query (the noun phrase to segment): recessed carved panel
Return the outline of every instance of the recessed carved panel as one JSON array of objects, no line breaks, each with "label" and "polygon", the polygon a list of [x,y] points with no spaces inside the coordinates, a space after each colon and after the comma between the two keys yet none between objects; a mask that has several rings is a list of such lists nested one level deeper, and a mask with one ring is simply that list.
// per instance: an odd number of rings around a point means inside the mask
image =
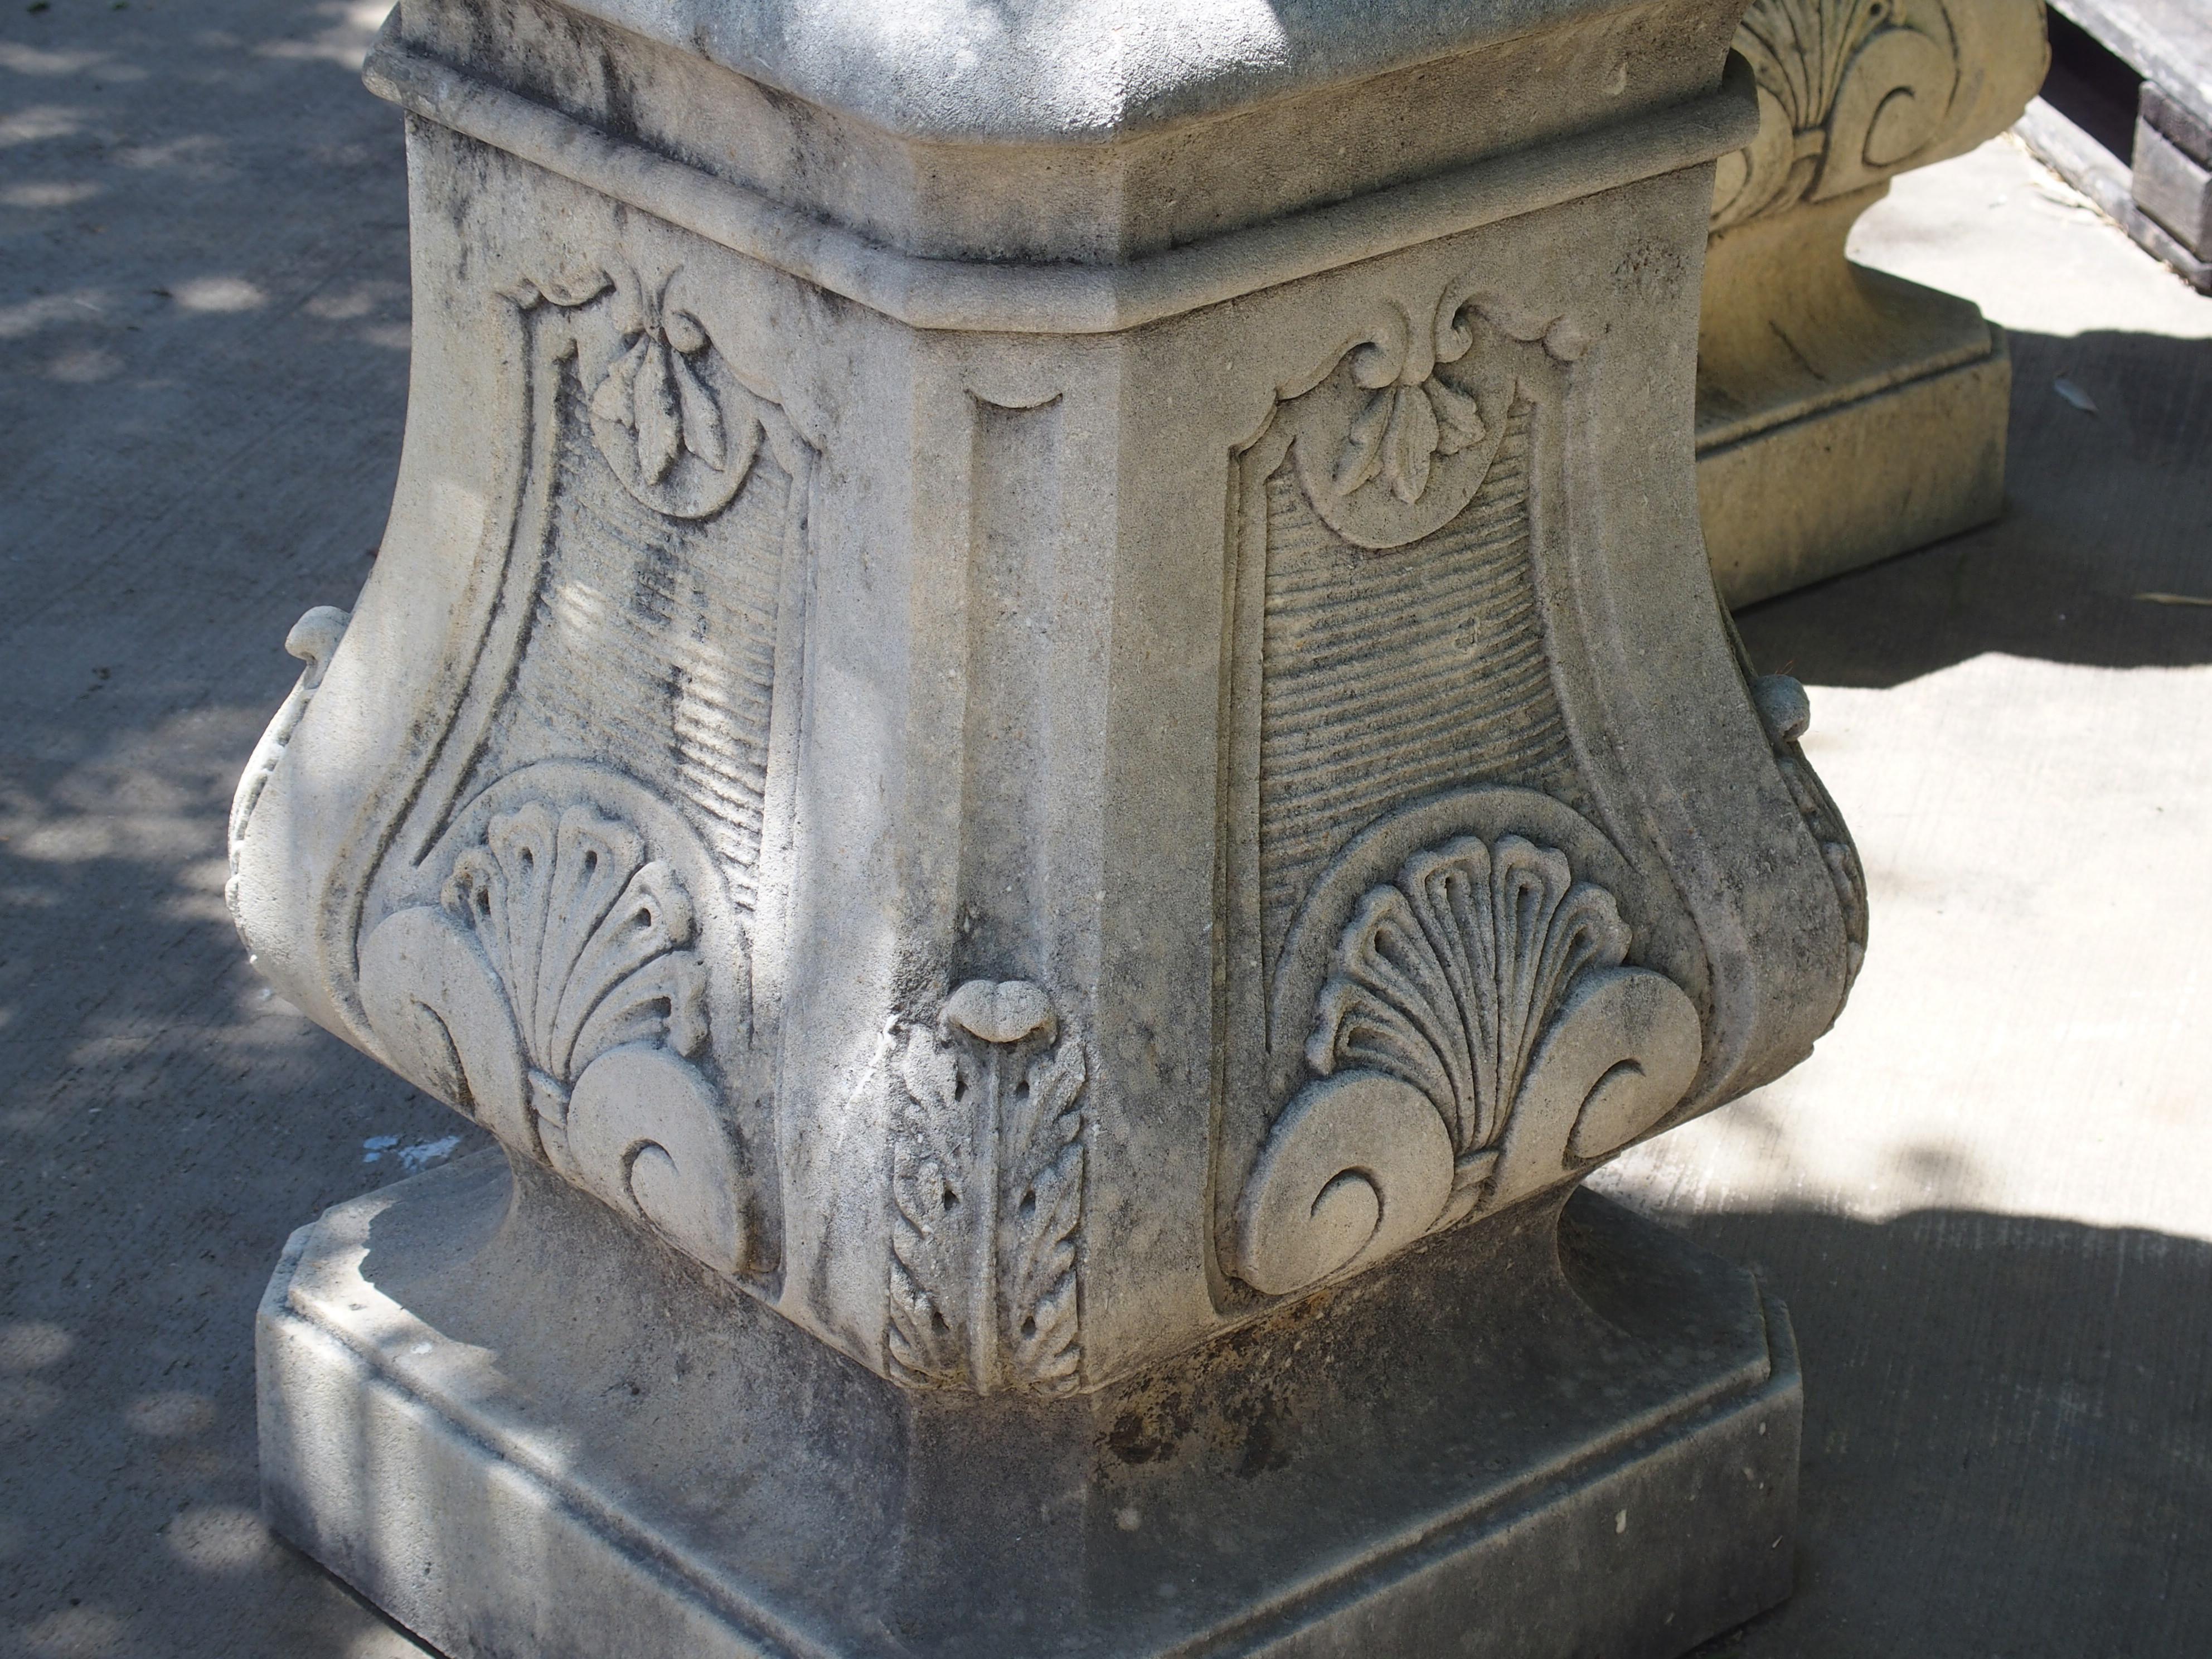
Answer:
[{"label": "recessed carved panel", "polygon": [[1443,790],[1481,782],[1519,784],[1580,805],[1584,798],[1553,676],[1534,574],[1540,483],[1564,388],[1563,370],[1591,343],[1568,318],[1526,313],[1466,278],[1416,312],[1393,303],[1285,392],[1264,430],[1238,455],[1231,614],[1227,851],[1231,974],[1273,975],[1285,933],[1314,880],[1356,834],[1396,807]]},{"label": "recessed carved panel", "polygon": [[1478,778],[1508,780],[1565,792],[1575,787],[1565,729],[1549,677],[1529,566],[1529,473],[1532,406],[1517,401],[1501,421],[1490,467],[1469,503],[1443,527],[1404,548],[1380,554],[1350,544],[1316,514],[1292,465],[1283,465],[1266,481],[1266,591],[1260,674],[1260,852],[1264,915],[1271,956],[1311,879],[1351,836],[1396,803]]},{"label": "recessed carved panel", "polygon": [[389,819],[374,879],[354,889],[358,1012],[367,1036],[405,1074],[483,1122],[513,1150],[545,1164],[717,1271],[756,1279],[774,1273],[777,1255],[769,1037],[754,1000],[767,860],[787,805],[811,447],[730,356],[704,316],[714,290],[675,265],[613,257],[507,283],[500,293],[521,341],[512,417],[524,428],[510,518],[492,537],[497,584],[477,611],[444,723]]},{"label": "recessed carved panel", "polygon": [[1218,1202],[1223,1265],[1252,1290],[1275,1296],[1376,1261],[1432,1229],[1499,1210],[1559,1184],[1659,1124],[1686,1095],[1704,1059],[1698,970],[1680,957],[1671,892],[1639,872],[1600,827],[1562,697],[1542,567],[1560,522],[1571,377],[1594,343],[1569,317],[1528,313],[1468,278],[1420,311],[1395,305],[1281,398],[1266,429],[1239,456],[1224,895],[1224,1097]]},{"label": "recessed carved panel", "polygon": [[[776,407],[744,387],[696,318],[650,290],[624,272],[573,306],[532,307],[561,339],[546,356],[556,414],[540,576],[528,599],[528,638],[488,745],[501,768],[572,754],[616,753],[643,780],[682,805],[728,868],[733,898],[752,909],[768,802],[772,720],[779,654],[786,647],[783,603],[803,520],[804,453]],[[559,289],[571,300],[592,288],[587,278]]]}]

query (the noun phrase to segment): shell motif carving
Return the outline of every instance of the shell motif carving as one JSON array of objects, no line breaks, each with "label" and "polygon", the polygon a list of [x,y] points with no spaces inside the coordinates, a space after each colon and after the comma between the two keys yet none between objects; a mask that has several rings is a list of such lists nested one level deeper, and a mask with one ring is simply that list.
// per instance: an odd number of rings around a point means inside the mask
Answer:
[{"label": "shell motif carving", "polygon": [[1959,46],[1943,0],[1756,0],[1739,27],[1734,46],[1751,63],[1759,88],[1760,125],[1751,145],[1719,161],[1712,222],[1716,230],[1808,200],[1822,200],[1876,183],[1925,149],[1942,133],[1960,82]]},{"label": "shell motif carving", "polygon": [[1083,1091],[1088,1077],[1081,1045],[1062,1030],[1042,988],[1025,981],[968,981],[948,997],[933,1027],[908,1031],[899,1069],[892,1168],[893,1229],[886,1347],[890,1376],[907,1385],[1065,1395],[1079,1383],[1081,1344],[1078,1249],[1084,1198]]},{"label": "shell motif carving", "polygon": [[1504,1206],[1563,1182],[1657,1124],[1689,1089],[1702,1053],[1701,1025],[1691,1000],[1664,975],[1623,964],[1632,938],[1610,891],[1575,878],[1565,854],[1514,835],[1489,842],[1469,835],[1412,854],[1395,878],[1364,894],[1335,945],[1305,1056],[1314,1077],[1275,1121],[1239,1200],[1234,1252],[1237,1273],[1261,1291],[1281,1295],[1375,1262],[1437,1227]]},{"label": "shell motif carving", "polygon": [[738,1165],[714,1087],[693,1060],[708,1044],[704,969],[693,948],[693,909],[672,868],[649,858],[637,831],[584,804],[560,810],[537,800],[489,818],[483,842],[458,857],[437,903],[400,909],[374,928],[361,951],[361,993],[373,1027],[398,1070],[491,1129],[508,1146],[542,1161],[719,1272],[740,1272],[750,1256]]}]

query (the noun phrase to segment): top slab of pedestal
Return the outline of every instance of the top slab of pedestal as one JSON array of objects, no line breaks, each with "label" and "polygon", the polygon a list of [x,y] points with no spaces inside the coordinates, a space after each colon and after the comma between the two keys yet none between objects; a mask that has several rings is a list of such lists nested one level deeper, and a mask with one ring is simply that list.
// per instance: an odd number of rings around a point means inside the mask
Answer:
[{"label": "top slab of pedestal", "polygon": [[905,137],[942,142],[1032,143],[1110,140],[1196,118],[1229,114],[1273,99],[1352,82],[1635,9],[1608,0],[1018,0],[1001,5],[968,0],[915,0],[901,4],[854,4],[852,0],[572,0],[573,9]]},{"label": "top slab of pedestal", "polygon": [[404,0],[396,32],[409,46],[470,74],[900,251],[939,258],[1108,261],[1129,258],[1681,104],[1717,87],[1741,0],[1493,0],[1480,5],[1439,0],[1020,0],[996,6],[957,0],[882,5],[851,0]]}]

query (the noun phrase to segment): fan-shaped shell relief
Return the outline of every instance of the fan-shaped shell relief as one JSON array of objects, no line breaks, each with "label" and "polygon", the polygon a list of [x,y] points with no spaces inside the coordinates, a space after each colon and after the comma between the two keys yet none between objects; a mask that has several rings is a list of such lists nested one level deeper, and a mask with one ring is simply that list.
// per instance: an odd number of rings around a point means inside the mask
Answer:
[{"label": "fan-shaped shell relief", "polygon": [[1563,852],[1512,834],[1489,840],[1469,834],[1413,852],[1391,879],[1366,890],[1335,942],[1304,1051],[1310,1079],[1273,1121],[1237,1202],[1231,1256],[1237,1273],[1263,1293],[1285,1294],[1375,1262],[1430,1231],[1555,1187],[1656,1126],[1686,1094],[1701,1061],[1701,1024],[1691,999],[1665,975],[1624,964],[1632,938],[1611,891],[1576,876]]},{"label": "fan-shaped shell relief", "polygon": [[719,1272],[741,1272],[750,1257],[739,1164],[718,1091],[700,1062],[708,1040],[706,986],[692,902],[672,866],[650,857],[636,830],[590,805],[530,802],[489,818],[481,842],[457,856],[437,902],[398,909],[372,929],[361,951],[361,991],[372,1027],[395,1068],[489,1128],[511,1148],[539,1160]]}]

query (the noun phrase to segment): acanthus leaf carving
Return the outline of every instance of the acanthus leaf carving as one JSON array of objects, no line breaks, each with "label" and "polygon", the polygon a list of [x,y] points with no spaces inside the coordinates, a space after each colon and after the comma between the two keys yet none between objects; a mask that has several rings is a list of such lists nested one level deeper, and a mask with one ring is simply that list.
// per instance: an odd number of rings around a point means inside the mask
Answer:
[{"label": "acanthus leaf carving", "polygon": [[1273,1124],[1239,1200],[1233,1260],[1238,1274],[1261,1291],[1279,1295],[1376,1261],[1435,1227],[1498,1209],[1562,1182],[1656,1126],[1689,1089],[1702,1055],[1702,1025],[1687,994],[1662,974],[1624,964],[1632,938],[1612,892],[1575,877],[1565,854],[1518,836],[1461,836],[1407,856],[1395,877],[1364,893],[1335,944],[1305,1053],[1312,1077]]},{"label": "acanthus leaf carving", "polygon": [[[1395,301],[1386,307],[1364,337],[1340,349],[1323,370],[1304,385],[1285,389],[1280,416],[1294,431],[1294,452],[1309,499],[1328,526],[1357,545],[1376,550],[1401,546],[1431,533],[1458,514],[1482,487],[1503,441],[1507,416],[1522,390],[1517,351],[1534,345],[1558,363],[1576,362],[1593,343],[1588,334],[1563,316],[1533,317],[1464,279],[1448,289],[1420,323]],[[1492,335],[1492,349],[1475,349],[1486,330]]]},{"label": "acanthus leaf carving", "polygon": [[1079,1384],[1081,1357],[1078,1248],[1084,1202],[1083,1092],[1088,1076],[1081,1045],[1063,1032],[1042,988],[1025,981],[969,981],[948,997],[933,1028],[909,1029],[899,1059],[892,1152],[893,1223],[885,1347],[890,1374],[910,1385],[1064,1394]]},{"label": "acanthus leaf carving", "polygon": [[1956,33],[1943,0],[1756,0],[1739,27],[1734,47],[1750,62],[1759,88],[1760,125],[1750,146],[1720,161],[1712,220],[1716,230],[1808,200],[1823,200],[1875,184],[1936,142],[1950,116],[1960,76]]},{"label": "acanthus leaf carving", "polygon": [[436,903],[404,907],[374,927],[361,946],[361,994],[373,1029],[399,1071],[474,1117],[518,1152],[539,1159],[718,1272],[742,1272],[751,1255],[741,1171],[715,1087],[693,1059],[707,1046],[706,975],[696,950],[694,909],[672,866],[649,857],[641,835],[586,803],[560,808],[534,799],[489,819],[481,841],[456,857]]},{"label": "acanthus leaf carving", "polygon": [[738,381],[698,315],[670,300],[678,270],[653,282],[627,266],[612,270],[596,269],[525,281],[507,290],[507,298],[526,310],[541,303],[595,316],[605,339],[587,364],[580,351],[579,368],[592,377],[586,405],[595,446],[625,489],[649,507],[678,518],[701,518],[720,509],[743,488],[765,433],[752,393]]}]

